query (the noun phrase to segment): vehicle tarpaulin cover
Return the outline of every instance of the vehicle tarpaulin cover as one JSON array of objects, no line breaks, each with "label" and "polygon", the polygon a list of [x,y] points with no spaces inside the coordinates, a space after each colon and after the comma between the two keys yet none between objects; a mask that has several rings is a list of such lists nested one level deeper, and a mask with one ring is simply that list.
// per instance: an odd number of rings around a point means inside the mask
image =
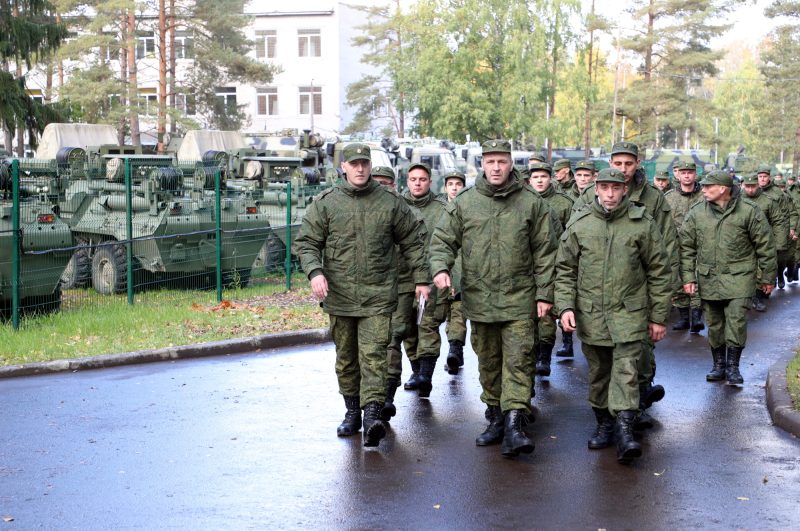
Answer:
[{"label": "vehicle tarpaulin cover", "polygon": [[210,150],[221,151],[230,151],[250,147],[241,134],[236,131],[204,130],[190,130],[185,134],[177,153],[177,159],[180,161],[186,161],[201,160],[204,153]]},{"label": "vehicle tarpaulin cover", "polygon": [[55,159],[58,151],[64,147],[73,147],[85,149],[89,146],[114,145],[118,145],[117,132],[114,126],[108,125],[77,123],[68,123],[64,124],[52,123],[45,126],[35,157],[39,159]]}]

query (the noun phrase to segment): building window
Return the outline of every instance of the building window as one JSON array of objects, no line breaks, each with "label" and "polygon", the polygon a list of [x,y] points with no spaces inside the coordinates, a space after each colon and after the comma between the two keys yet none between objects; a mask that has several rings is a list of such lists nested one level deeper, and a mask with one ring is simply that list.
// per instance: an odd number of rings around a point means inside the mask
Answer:
[{"label": "building window", "polygon": [[321,57],[321,35],[320,30],[302,30],[298,30],[298,51],[299,57]]},{"label": "building window", "polygon": [[238,111],[237,104],[236,91],[236,87],[222,87],[217,89],[216,94],[219,103],[228,111],[234,113]]},{"label": "building window", "polygon": [[140,107],[140,112],[145,115],[154,116],[158,114],[158,98],[155,89],[146,88],[148,89],[139,89]]},{"label": "building window", "polygon": [[155,35],[139,35],[137,38],[136,55],[136,59],[149,58],[155,57]]},{"label": "building window", "polygon": [[311,87],[299,87],[299,100],[300,114],[322,114],[322,98],[321,87],[309,86]]},{"label": "building window", "polygon": [[176,31],[175,36],[175,52],[176,59],[190,59],[194,58],[193,39],[191,32],[185,31]]},{"label": "building window", "polygon": [[276,30],[261,30],[256,32],[256,58],[266,58],[271,59],[276,57],[277,35]]},{"label": "building window", "polygon": [[277,88],[273,87],[268,87],[266,88],[261,88],[257,89],[257,115],[278,115],[278,99]]},{"label": "building window", "polygon": [[196,114],[196,105],[195,98],[194,94],[180,93],[176,93],[175,98],[175,102],[176,108],[182,111],[185,115],[192,116]]}]

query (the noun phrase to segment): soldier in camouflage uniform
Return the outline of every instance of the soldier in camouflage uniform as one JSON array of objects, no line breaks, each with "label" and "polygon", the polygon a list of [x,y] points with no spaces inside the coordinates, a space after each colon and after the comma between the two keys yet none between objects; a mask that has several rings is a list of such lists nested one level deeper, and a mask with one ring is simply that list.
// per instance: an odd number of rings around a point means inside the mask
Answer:
[{"label": "soldier in camouflage uniform", "polygon": [[475,441],[480,446],[502,442],[501,451],[504,457],[533,452],[533,443],[523,431],[530,409],[532,365],[530,355],[534,339],[534,322],[532,316],[543,317],[552,309],[552,279],[556,245],[549,207],[520,177],[513,165],[510,141],[494,140],[483,143],[482,173],[477,177],[475,185],[462,191],[451,205],[453,211],[435,229],[430,249],[430,263],[436,286],[441,289],[452,287],[451,273],[460,248],[463,271],[461,283],[464,313],[471,323],[471,344],[478,357],[480,380],[483,391],[480,399],[487,405],[486,416],[489,426]]},{"label": "soldier in camouflage uniform", "polygon": [[347,410],[344,420],[337,429],[337,435],[344,436],[355,434],[361,427],[361,407],[364,411],[364,446],[377,446],[386,433],[386,426],[379,418],[385,397],[385,380],[387,372],[387,348],[391,334],[391,316],[397,305],[397,267],[394,250],[395,243],[413,269],[417,297],[429,297],[431,280],[425,254],[424,243],[418,236],[417,224],[406,203],[394,192],[387,189],[371,178],[370,147],[363,144],[350,144],[344,149],[341,167],[345,176],[342,182],[318,195],[305,212],[300,231],[292,247],[309,279],[313,294],[322,301],[322,310],[329,314],[331,334],[336,347],[336,370],[340,392],[343,396]]},{"label": "soldier in camouflage uniform", "polygon": [[[790,198],[781,190],[773,184],[771,174],[771,167],[767,164],[760,164],[757,169],[757,174],[760,186],[766,195],[771,195],[779,200],[783,212],[789,220],[789,232],[785,242],[785,247],[777,249],[777,277],[776,284],[780,289],[784,289],[785,283],[783,272],[790,261],[789,254],[789,242],[796,239],[797,235],[795,229],[798,223],[798,218]],[[767,298],[768,294],[761,292],[757,292],[757,295],[762,302]]]},{"label": "soldier in camouflage uniform", "polygon": [[[459,255],[456,259],[452,272],[452,284],[450,298],[450,307],[445,330],[449,344],[449,349],[445,367],[450,374],[457,374],[464,362],[463,351],[467,335],[466,322],[462,309],[460,282],[461,278],[461,260]],[[466,176],[458,170],[453,170],[444,176],[448,202],[452,202],[466,184]]]},{"label": "soldier in camouflage uniform", "polygon": [[674,189],[672,184],[670,175],[669,171],[659,171],[655,174],[653,183],[655,187],[659,189],[661,192],[666,194],[669,191]]},{"label": "soldier in camouflage uniform", "polygon": [[[797,280],[796,275],[796,268],[795,255],[797,251],[797,236],[800,232],[800,228],[797,223],[791,227],[794,237],[790,236],[787,248],[785,264],[785,273],[787,282],[792,282]],[[790,222],[793,219],[800,224],[800,210],[793,196],[788,189],[787,182],[779,171],[776,171],[773,180],[775,186],[786,194],[789,200],[788,203],[790,207]],[[779,288],[784,271],[779,268],[778,276],[779,278]]]},{"label": "soldier in camouflage uniform", "polygon": [[572,187],[575,180],[569,159],[558,159],[552,166],[557,189],[561,191],[565,191]]},{"label": "soldier in camouflage uniform", "polygon": [[[573,200],[566,194],[555,189],[551,181],[552,168],[549,164],[539,163],[529,167],[528,183],[548,204],[553,211],[558,221],[556,229],[556,237],[560,236],[571,214]],[[551,372],[551,357],[555,342],[556,330],[555,318],[552,312],[536,321],[537,334],[534,346],[536,364],[534,373],[541,376],[549,376]]]},{"label": "soldier in camouflage uniform", "polygon": [[[790,175],[787,179],[787,193],[793,202],[798,213],[800,214],[800,186],[796,181],[793,176]],[[793,257],[791,257],[791,277],[786,280],[792,282],[797,282],[800,278],[798,274],[798,264],[800,264],[800,244],[795,240],[795,253]],[[800,231],[798,231],[798,235],[800,235]]]},{"label": "soldier in camouflage uniform", "polygon": [[686,292],[691,295],[698,290],[704,305],[708,328],[708,341],[712,351],[713,367],[706,377],[707,381],[719,381],[725,379],[730,386],[744,383],[739,368],[741,355],[746,343],[747,313],[756,283],[767,293],[771,292],[776,272],[776,251],[772,231],[762,211],[756,204],[740,195],[728,173],[718,170],[710,173],[701,181],[705,202],[696,204],[689,210],[681,230],[681,274]]},{"label": "soldier in camouflage uniform", "polygon": [[[700,185],[697,181],[696,163],[692,162],[679,161],[674,167],[678,178],[678,186],[666,192],[664,196],[671,209],[672,218],[678,231],[689,209],[695,202],[704,201]],[[685,330],[689,329],[694,333],[698,333],[705,328],[703,319],[700,299],[698,295],[690,296],[686,295],[681,288],[675,292],[674,303],[679,313],[679,320],[673,325],[672,330]]]},{"label": "soldier in camouflage uniform", "polygon": [[596,415],[597,427],[588,445],[591,450],[609,447],[616,435],[618,461],[624,463],[641,456],[641,445],[633,439],[633,424],[639,405],[638,367],[642,342],[647,337],[656,342],[665,336],[672,286],[668,260],[660,231],[644,207],[632,204],[626,194],[625,175],[620,171],[609,167],[601,171],[596,182],[597,199],[573,215],[561,239],[556,266],[555,298],[562,325],[566,331],[577,330],[589,365],[589,401]]},{"label": "soldier in camouflage uniform", "polygon": [[528,161],[528,167],[530,167],[532,163],[533,164],[544,162],[545,162],[545,157],[540,154],[536,153],[535,153],[531,155],[530,154]]}]

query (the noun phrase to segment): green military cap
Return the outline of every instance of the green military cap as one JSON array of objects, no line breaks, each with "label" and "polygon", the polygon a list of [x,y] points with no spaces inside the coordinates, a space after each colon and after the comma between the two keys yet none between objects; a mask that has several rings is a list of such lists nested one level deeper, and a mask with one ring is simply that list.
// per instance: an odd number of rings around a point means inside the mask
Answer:
[{"label": "green military cap", "polygon": [[371,151],[368,145],[360,143],[351,143],[346,146],[343,151],[343,157],[345,162],[351,162],[357,160],[371,160]]},{"label": "green military cap", "polygon": [[694,162],[684,161],[679,161],[674,164],[673,168],[680,170],[691,170],[696,172],[697,168],[695,163]]},{"label": "green military cap", "polygon": [[570,161],[567,159],[558,159],[553,165],[553,169],[554,171],[558,171],[565,168],[571,168]]},{"label": "green military cap", "polygon": [[784,187],[786,186],[786,182],[781,175],[773,179],[773,183],[777,186],[780,187]]},{"label": "green military cap", "polygon": [[395,180],[396,176],[394,171],[392,168],[384,166],[377,166],[372,169],[371,174],[374,176],[381,176],[389,178]]},{"label": "green military cap", "polygon": [[655,174],[654,179],[663,180],[668,180],[670,179],[670,175],[668,171],[664,170],[660,171],[659,171]]},{"label": "green military cap", "polygon": [[529,156],[528,160],[531,161],[545,162],[545,158],[542,154],[534,153]]},{"label": "green military cap", "polygon": [[579,162],[578,162],[575,167],[575,171],[583,169],[581,170],[595,171],[595,165],[593,161],[587,160],[583,160]]},{"label": "green military cap", "polygon": [[771,166],[768,164],[759,164],[757,168],[756,173],[766,173],[771,175]]},{"label": "green military cap", "polygon": [[705,176],[700,183],[702,186],[711,185],[719,185],[731,187],[734,185],[733,180],[729,173],[721,170],[714,170]]},{"label": "green military cap", "polygon": [[637,145],[633,143],[624,141],[615,143],[612,147],[611,156],[618,154],[626,154],[634,156],[638,159],[639,155],[639,149]]},{"label": "green military cap", "polygon": [[464,173],[460,171],[456,170],[450,170],[444,177],[445,184],[449,179],[453,178],[461,180],[463,184],[466,184],[466,178]]},{"label": "green military cap", "polygon": [[493,153],[512,153],[511,144],[508,140],[496,139],[494,140],[488,140],[482,144],[482,154]]},{"label": "green military cap", "polygon": [[604,182],[615,183],[625,183],[625,176],[623,172],[614,168],[605,168],[599,172],[598,176],[595,181],[598,183]]},{"label": "green military cap", "polygon": [[530,164],[528,168],[527,173],[529,174],[535,171],[544,171],[551,175],[552,175],[553,169],[550,164],[542,162],[537,162],[539,163]]},{"label": "green military cap", "polygon": [[410,171],[416,168],[421,168],[425,170],[430,177],[431,173],[431,169],[429,165],[425,163],[421,162],[417,162],[410,164],[407,169],[407,172],[411,173],[410,172]]},{"label": "green military cap", "polygon": [[758,185],[758,179],[757,174],[753,173],[748,175],[744,177],[743,182],[743,184],[752,185]]}]

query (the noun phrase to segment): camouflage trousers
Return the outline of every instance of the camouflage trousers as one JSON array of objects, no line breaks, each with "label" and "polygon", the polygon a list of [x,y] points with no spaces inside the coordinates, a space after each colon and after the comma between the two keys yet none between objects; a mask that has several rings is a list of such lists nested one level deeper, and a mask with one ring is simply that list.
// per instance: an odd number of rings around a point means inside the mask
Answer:
[{"label": "camouflage trousers", "polygon": [[340,393],[344,396],[360,396],[361,407],[371,402],[383,403],[386,395],[385,380],[387,371],[386,354],[391,332],[391,315],[378,315],[366,317],[354,317],[330,315],[330,329],[336,350],[336,371]]},{"label": "camouflage trousers", "polygon": [[620,411],[639,410],[639,380],[637,364],[642,352],[642,341],[634,341],[607,346],[601,346],[582,343],[582,350],[588,362],[589,401],[592,407],[606,409],[615,417]]},{"label": "camouflage trousers", "polygon": [[415,300],[415,292],[408,292],[398,294],[398,306],[392,316],[392,324],[391,339],[387,348],[388,377],[400,380],[402,373],[402,349],[404,345],[407,356],[416,356],[417,346],[417,334]]},{"label": "camouflage trousers", "polygon": [[478,357],[479,377],[482,388],[481,401],[488,405],[501,407],[502,411],[519,410],[530,411],[531,389],[533,362],[530,354],[534,343],[534,320],[524,320],[490,323],[472,322],[471,344]]},{"label": "camouflage trousers", "polygon": [[639,378],[639,383],[643,385],[652,382],[655,376],[656,371],[655,344],[649,337],[641,342],[641,354],[637,363]]},{"label": "camouflage trousers", "polygon": [[438,358],[440,354],[441,342],[440,326],[446,320],[450,307],[450,302],[445,300],[426,307],[420,323],[417,327],[417,346],[416,350],[413,354],[409,354],[409,360],[414,361],[426,357]]},{"label": "camouflage trousers", "polygon": [[536,330],[535,343],[544,343],[554,345],[556,338],[556,319],[549,313],[544,317],[535,319]]},{"label": "camouflage trousers", "polygon": [[454,300],[450,302],[449,313],[447,319],[447,324],[445,330],[448,341],[459,340],[463,345],[466,341],[466,336],[467,332],[466,325],[466,319],[464,316],[462,309],[462,300]]},{"label": "camouflage trousers", "polygon": [[673,295],[673,305],[677,308],[682,308],[701,309],[701,300],[698,292],[690,296],[681,289]]},{"label": "camouflage trousers", "polygon": [[708,343],[711,348],[717,348],[723,346],[745,347],[747,336],[747,313],[751,306],[751,298],[739,298],[726,300],[703,300],[704,310],[708,332]]}]

